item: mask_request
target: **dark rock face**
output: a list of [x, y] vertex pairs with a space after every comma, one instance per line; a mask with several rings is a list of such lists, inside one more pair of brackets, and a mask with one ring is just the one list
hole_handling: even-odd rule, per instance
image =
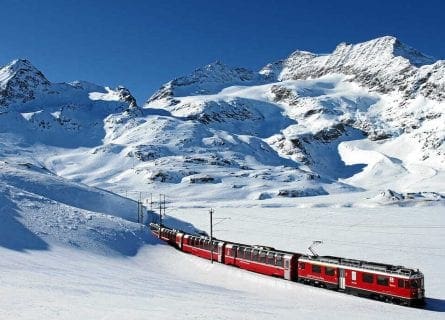
[[273, 101], [276, 102], [285, 102], [289, 104], [290, 105], [297, 105], [298, 101], [298, 96], [291, 90], [283, 86], [275, 85], [271, 87], [271, 92], [273, 95]]
[[0, 79], [2, 79], [0, 86], [0, 106], [5, 107], [12, 103], [25, 103], [35, 99], [35, 92], [38, 90], [48, 92], [51, 84], [39, 70], [38, 70], [27, 60], [19, 59], [21, 60], [15, 60], [9, 64], [1, 68], [0, 69]]
[[320, 188], [315, 188], [295, 189], [285, 189], [279, 190], [278, 195], [278, 196], [283, 197], [288, 197], [292, 198], [299, 197], [304, 197], [322, 195], [327, 195], [328, 193], [323, 188], [319, 187]]

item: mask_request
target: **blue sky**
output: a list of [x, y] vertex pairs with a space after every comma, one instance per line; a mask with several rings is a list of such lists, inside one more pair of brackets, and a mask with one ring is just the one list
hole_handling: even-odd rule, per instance
[[16, 58], [27, 58], [53, 82], [85, 80], [108, 86], [124, 85], [132, 91], [140, 104], [163, 83], [178, 76], [189, 73], [196, 68], [217, 60], [232, 66], [240, 66], [257, 69], [269, 62], [285, 57], [296, 49], [322, 53], [331, 52], [339, 42], [360, 42], [384, 35], [392, 35], [425, 53], [445, 60], [445, 24], [443, 20], [445, 2], [437, 0], [423, 1], [377, 1], [284, 1], [240, 0], [236, 1], [188, 0], [139, 1], [69, 0], [64, 1], [36, 0], [1, 0], [0, 5], [0, 66]]

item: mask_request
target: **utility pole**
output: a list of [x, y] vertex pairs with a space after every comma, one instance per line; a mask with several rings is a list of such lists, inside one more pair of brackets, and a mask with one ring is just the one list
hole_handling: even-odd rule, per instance
[[138, 198], [137, 203], [137, 222], [140, 223], [140, 203]]
[[210, 214], [210, 238], [211, 256], [211, 260], [210, 258], [212, 265], [213, 263], [213, 215], [214, 211], [212, 207], [209, 212]]
[[162, 196], [163, 195], [159, 194], [159, 238], [161, 238], [162, 221]]
[[153, 200], [152, 193], [150, 193], [150, 210], [153, 211]]
[[142, 192], [139, 192], [139, 204], [140, 202], [139, 209], [139, 214], [138, 214], [140, 221], [140, 223], [143, 223], [143, 207], [142, 196]]

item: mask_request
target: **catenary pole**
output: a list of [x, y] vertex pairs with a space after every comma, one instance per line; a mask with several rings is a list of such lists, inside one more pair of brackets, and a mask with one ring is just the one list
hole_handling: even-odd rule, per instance
[[160, 193], [159, 198], [159, 207], [160, 221], [159, 234], [159, 238], [161, 238], [162, 221], [162, 196]]
[[209, 212], [210, 214], [210, 240], [211, 256], [211, 260], [210, 258], [212, 265], [213, 263], [213, 215], [214, 211], [212, 207]]

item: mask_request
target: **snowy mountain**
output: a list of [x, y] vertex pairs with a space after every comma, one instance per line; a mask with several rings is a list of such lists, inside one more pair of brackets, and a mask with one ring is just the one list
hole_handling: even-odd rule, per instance
[[[23, 142], [20, 149], [32, 154], [50, 170], [64, 177], [114, 191], [151, 188], [198, 200], [215, 199], [262, 199], [278, 197], [325, 194], [373, 188], [393, 188], [400, 192], [437, 191], [435, 181], [441, 177], [445, 164], [445, 131], [443, 91], [443, 61], [436, 61], [392, 37], [385, 37], [354, 45], [340, 44], [329, 56], [297, 51], [284, 60], [267, 65], [258, 72], [235, 68], [216, 62], [164, 84], [141, 109], [125, 87], [113, 89], [84, 82], [52, 84], [27, 60], [16, 60], [1, 69], [1, 132]], [[17, 145], [5, 139], [5, 152], [13, 153]], [[419, 172], [436, 172], [417, 185]], [[414, 186], [423, 190], [411, 190]]]
[[[282, 157], [293, 161], [300, 166], [320, 175], [334, 179], [351, 177], [366, 165], [369, 171], [374, 165], [375, 171], [380, 172], [382, 168], [368, 159], [356, 159], [359, 163], [347, 163], [356, 167], [346, 166], [338, 150], [352, 150], [348, 145], [348, 140], [364, 141], [368, 149], [370, 140], [375, 142], [372, 148], [378, 149], [376, 158], [399, 159], [402, 163], [428, 165], [442, 170], [445, 163], [444, 81], [445, 77], [444, 61], [437, 61], [402, 43], [394, 37], [383, 37], [355, 45], [339, 44], [332, 54], [322, 55], [299, 51], [294, 52], [286, 59], [267, 65], [256, 75], [248, 78], [252, 83], [240, 83], [240, 77], [227, 77], [229, 68], [212, 68], [208, 66], [189, 75], [169, 82], [150, 98], [145, 107], [164, 109], [174, 116], [197, 121], [215, 130], [224, 130], [233, 133], [260, 137]], [[189, 83], [210, 85], [222, 90], [197, 90], [189, 88]], [[166, 88], [181, 88], [169, 91], [168, 95], [164, 95]], [[225, 79], [216, 85], [214, 79]], [[401, 166], [400, 171], [407, 171]]]
[[96, 145], [100, 142], [103, 135], [103, 121], [108, 115], [116, 113], [123, 113], [129, 117], [140, 114], [140, 110], [137, 105], [135, 100], [127, 89], [123, 87], [112, 89], [85, 82], [59, 83], [52, 83], [47, 80], [44, 75], [27, 60], [16, 60], [0, 69], [0, 106], [2, 127], [1, 131], [6, 133], [17, 133], [31, 143], [42, 143], [55, 146], [87, 146]]
[[259, 72], [269, 77], [273, 77], [277, 80], [283, 80], [315, 78], [326, 74], [339, 73], [353, 76], [353, 80], [372, 90], [384, 93], [392, 92], [396, 90], [403, 92], [406, 97], [412, 98], [419, 93], [425, 97], [434, 99], [439, 101], [443, 100], [444, 76], [444, 62], [435, 60], [404, 44], [394, 37], [387, 36], [355, 45], [343, 43], [339, 44], [330, 55], [319, 55], [306, 52], [296, 51], [286, 59], [266, 66]]
[[0, 106], [4, 110], [11, 104], [22, 104], [35, 99], [35, 91], [39, 91], [47, 93], [50, 92], [51, 84], [40, 71], [35, 68], [29, 61], [20, 59], [21, 60], [14, 60], [9, 64], [0, 69]]

